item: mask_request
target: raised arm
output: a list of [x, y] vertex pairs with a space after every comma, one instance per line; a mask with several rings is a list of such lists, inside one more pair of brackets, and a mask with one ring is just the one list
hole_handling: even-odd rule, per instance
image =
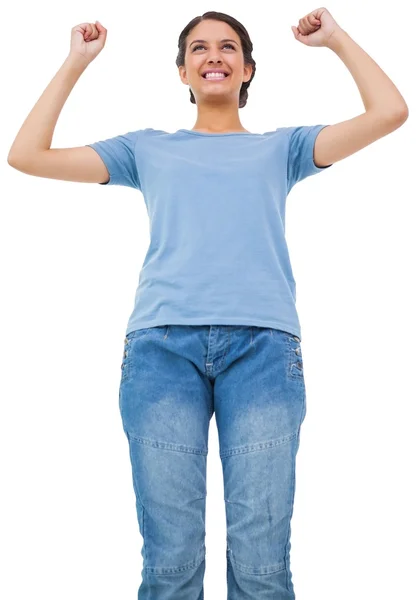
[[293, 26], [292, 30], [296, 39], [305, 45], [313, 47], [324, 46], [335, 52], [349, 70], [357, 86], [366, 112], [347, 120], [325, 127], [317, 136], [314, 149], [314, 161], [317, 167], [332, 164], [358, 151], [400, 127], [407, 119], [409, 112], [406, 102], [392, 81], [377, 64], [335, 21], [327, 9], [319, 8], [300, 19], [298, 27]]
[[57, 120], [68, 97], [79, 77], [104, 47], [107, 30], [97, 21], [95, 24], [83, 23], [73, 28], [71, 32], [71, 48], [68, 56], [31, 111], [21, 127], [10, 149], [8, 156], [8, 164], [20, 171], [36, 176], [69, 181], [100, 183], [108, 182], [109, 174], [105, 165], [100, 157], [92, 148], [85, 146], [70, 148], [51, 148], [52, 139]]

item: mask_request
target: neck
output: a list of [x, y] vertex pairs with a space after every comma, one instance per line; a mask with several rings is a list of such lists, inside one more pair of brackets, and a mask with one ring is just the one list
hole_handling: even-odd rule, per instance
[[231, 111], [223, 108], [220, 110], [216, 110], [212, 107], [202, 108], [198, 107], [198, 114], [196, 122], [192, 129], [198, 131], [210, 133], [244, 132], [249, 132], [244, 128], [234, 107]]

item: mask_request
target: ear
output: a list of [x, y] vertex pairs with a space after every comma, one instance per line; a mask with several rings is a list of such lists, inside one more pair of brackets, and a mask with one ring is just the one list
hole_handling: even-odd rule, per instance
[[188, 85], [188, 79], [187, 81], [186, 71], [184, 66], [180, 66], [179, 68], [178, 66], [179, 73], [182, 83]]
[[250, 64], [244, 66], [244, 82], [246, 82], [250, 81], [252, 74], [253, 70], [253, 66]]

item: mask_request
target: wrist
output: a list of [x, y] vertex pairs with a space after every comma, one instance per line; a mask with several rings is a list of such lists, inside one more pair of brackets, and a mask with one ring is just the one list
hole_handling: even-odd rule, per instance
[[348, 35], [344, 29], [337, 27], [331, 35], [328, 40], [326, 44], [327, 47], [337, 53], [340, 49], [345, 41], [347, 39]]
[[89, 61], [80, 54], [76, 53], [70, 53], [67, 57], [65, 61], [65, 65], [66, 64], [70, 67], [77, 70], [82, 71], [86, 69], [90, 63], [90, 61]]

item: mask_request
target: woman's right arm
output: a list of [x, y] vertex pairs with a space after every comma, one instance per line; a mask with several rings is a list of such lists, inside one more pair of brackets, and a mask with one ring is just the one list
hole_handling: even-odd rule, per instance
[[84, 23], [73, 28], [71, 38], [71, 50], [68, 56], [31, 111], [20, 129], [10, 149], [8, 156], [8, 164], [20, 171], [30, 175], [76, 182], [103, 183], [109, 180], [109, 173], [102, 159], [92, 148], [85, 146], [70, 148], [50, 148], [57, 120], [66, 101], [76, 82], [87, 67], [104, 47], [107, 31], [99, 22], [95, 24]]

